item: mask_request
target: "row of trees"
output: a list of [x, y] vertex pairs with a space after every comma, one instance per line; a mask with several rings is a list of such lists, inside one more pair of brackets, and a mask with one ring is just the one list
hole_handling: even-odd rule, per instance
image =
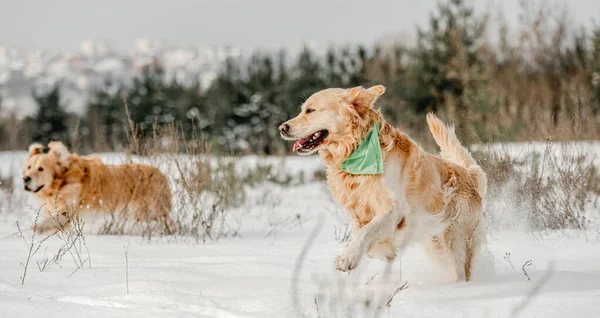
[[203, 90], [199, 85], [182, 85], [174, 81], [166, 82], [159, 65], [151, 65], [131, 83], [106, 83], [93, 93], [83, 118], [66, 113], [60, 104], [60, 89], [56, 88], [36, 97], [38, 112], [17, 127], [14, 118], [5, 119], [0, 130], [0, 145], [33, 141], [59, 139], [78, 144], [82, 152], [117, 150], [128, 144], [129, 118], [137, 125], [138, 133], [151, 137], [157, 126], [179, 122], [178, 130], [188, 137], [197, 134], [218, 149], [230, 151], [272, 154], [285, 152], [286, 146], [278, 135], [277, 125], [298, 113], [298, 106], [313, 92], [328, 87], [348, 87], [360, 85], [384, 84], [388, 90], [379, 103], [389, 121], [413, 134], [421, 142], [427, 142], [423, 113], [433, 111], [456, 124], [463, 140], [470, 142], [584, 139], [597, 139], [600, 135], [600, 27], [589, 33], [586, 29], [570, 30], [566, 12], [544, 6], [537, 8], [524, 6], [520, 17], [521, 25], [518, 30], [510, 30], [500, 18], [495, 28], [490, 23], [490, 15], [477, 15], [463, 0], [450, 0], [438, 5], [427, 26], [418, 30], [416, 46], [388, 45], [371, 48], [355, 47], [332, 48], [322, 55], [306, 49], [293, 58], [282, 52], [276, 54], [257, 52], [248, 59], [229, 60], [209, 87]]

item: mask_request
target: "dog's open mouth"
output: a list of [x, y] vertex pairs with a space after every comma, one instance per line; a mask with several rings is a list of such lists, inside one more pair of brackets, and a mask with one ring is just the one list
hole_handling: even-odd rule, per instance
[[300, 139], [295, 143], [293, 147], [293, 151], [297, 151], [299, 153], [310, 153], [318, 146], [323, 142], [328, 135], [328, 130], [320, 130], [306, 137]]
[[27, 191], [31, 191], [32, 193], [36, 193], [40, 191], [44, 186], [45, 185], [42, 185], [40, 186], [36, 189], [32, 191], [28, 186], [25, 186], [25, 190]]

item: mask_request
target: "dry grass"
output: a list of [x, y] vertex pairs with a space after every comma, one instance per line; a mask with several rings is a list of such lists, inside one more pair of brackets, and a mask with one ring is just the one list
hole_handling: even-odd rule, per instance
[[18, 210], [23, 204], [26, 200], [27, 195], [24, 191], [20, 191], [20, 185], [16, 184], [15, 183], [16, 178], [20, 178], [20, 176], [15, 176], [10, 174], [8, 175], [0, 175], [0, 213]]
[[145, 221], [133, 225], [127, 218], [117, 212], [107, 217], [100, 230], [100, 234], [116, 235], [129, 234], [140, 234], [148, 238], [167, 236], [185, 238], [192, 238], [197, 241], [214, 240], [224, 236], [235, 235], [236, 230], [227, 226], [225, 214], [226, 209], [240, 203], [244, 194], [241, 184], [235, 173], [235, 160], [226, 158], [214, 160], [206, 146], [201, 139], [194, 136], [189, 140], [177, 125], [155, 126], [153, 136], [145, 137], [138, 134], [135, 124], [130, 121], [129, 148], [125, 151], [127, 155], [126, 161], [140, 161], [160, 168], [170, 178], [170, 189], [164, 189], [172, 192], [171, 214], [168, 219]]
[[[91, 269], [91, 258], [84, 234], [84, 228], [85, 222], [79, 217], [78, 213], [63, 213], [63, 211], [55, 211], [57, 215], [62, 215], [68, 218], [54, 219], [57, 225], [56, 229], [41, 233], [31, 230], [31, 235], [26, 239], [24, 232], [17, 221], [16, 225], [19, 235], [23, 240], [26, 246], [27, 254], [25, 261], [20, 264], [23, 268], [23, 273], [21, 277], [21, 284], [24, 285], [30, 267], [35, 256], [50, 238], [56, 238], [60, 242], [55, 252], [49, 256], [46, 249], [42, 258], [36, 261], [37, 267], [40, 272], [44, 272], [54, 266], [62, 267], [63, 260], [66, 256], [70, 256], [75, 265], [75, 269], [70, 273], [69, 278], [86, 265]], [[33, 226], [35, 229], [39, 224], [41, 211], [46, 207], [42, 205], [38, 210]]]
[[572, 143], [560, 144], [547, 143], [542, 151], [532, 151], [517, 158], [512, 157], [506, 149], [493, 151], [488, 149], [476, 153], [479, 161], [488, 176], [488, 193], [486, 215], [489, 224], [511, 227], [517, 222], [525, 222], [528, 230], [547, 230], [580, 229], [585, 230], [597, 215], [592, 213], [600, 209], [600, 173], [593, 162], [594, 158], [584, 153]]
[[235, 155], [223, 156], [212, 153], [210, 146], [199, 133], [186, 134], [180, 124], [171, 124], [163, 126], [155, 125], [152, 136], [143, 136], [139, 134], [136, 124], [129, 120], [130, 128], [128, 134], [129, 146], [125, 151], [128, 161], [136, 160], [158, 167], [169, 177], [173, 196], [170, 219], [165, 222], [150, 221], [133, 226], [117, 212], [107, 217], [99, 233], [111, 235], [132, 234], [132, 228], [148, 238], [166, 236], [184, 238], [191, 238], [197, 241], [218, 240], [219, 238], [238, 235], [238, 225], [228, 222], [227, 212], [230, 208], [238, 206], [246, 200], [246, 187], [253, 187], [266, 182], [282, 186], [292, 186], [305, 183], [304, 174], [294, 175], [273, 164], [257, 162], [254, 166], [240, 168]]

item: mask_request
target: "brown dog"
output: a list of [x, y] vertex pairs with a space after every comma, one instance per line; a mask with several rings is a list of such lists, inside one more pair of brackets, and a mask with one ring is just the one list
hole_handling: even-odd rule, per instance
[[134, 221], [145, 221], [154, 220], [167, 221], [171, 208], [171, 193], [167, 177], [155, 167], [133, 163], [121, 165], [104, 165], [99, 158], [81, 157], [68, 151], [61, 142], [50, 142], [47, 148], [39, 144], [32, 144], [22, 173], [25, 190], [32, 192], [44, 205], [44, 220], [34, 228], [39, 231], [50, 231], [67, 225], [74, 219], [75, 214], [91, 211], [107, 213], [118, 213]]
[[[303, 104], [299, 115], [279, 127], [283, 139], [297, 140], [293, 149], [303, 156], [318, 151], [326, 168], [328, 185], [335, 200], [343, 206], [353, 220], [352, 238], [337, 260], [337, 270], [348, 271], [356, 268], [364, 255], [393, 260], [398, 252], [412, 242], [421, 242], [426, 246], [432, 258], [449, 271], [455, 281], [468, 281], [471, 277], [473, 259], [484, 239], [484, 225], [482, 217], [482, 201], [486, 192], [486, 175], [456, 137], [453, 130], [448, 128], [431, 113], [426, 117], [430, 130], [441, 150], [441, 158], [427, 153], [408, 136], [389, 125], [379, 111], [373, 109], [374, 101], [385, 92], [384, 86], [378, 85], [367, 89], [360, 87], [348, 89], [331, 88], [315, 93]], [[353, 153], [375, 123], [380, 124], [379, 141], [383, 157], [384, 169], [382, 174], [350, 174], [340, 168], [341, 163]]]

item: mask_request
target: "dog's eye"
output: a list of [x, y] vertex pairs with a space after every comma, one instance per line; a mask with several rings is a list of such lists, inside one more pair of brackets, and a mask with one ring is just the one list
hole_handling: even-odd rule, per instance
[[307, 109], [306, 109], [305, 113], [307, 114], [315, 111], [313, 110], [315, 109], [309, 109], [311, 108]]
[[41, 166], [40, 168], [39, 166], [38, 171], [40, 171], [40, 172], [44, 170]]
[[27, 169], [31, 169], [31, 165], [30, 167], [29, 165]]

